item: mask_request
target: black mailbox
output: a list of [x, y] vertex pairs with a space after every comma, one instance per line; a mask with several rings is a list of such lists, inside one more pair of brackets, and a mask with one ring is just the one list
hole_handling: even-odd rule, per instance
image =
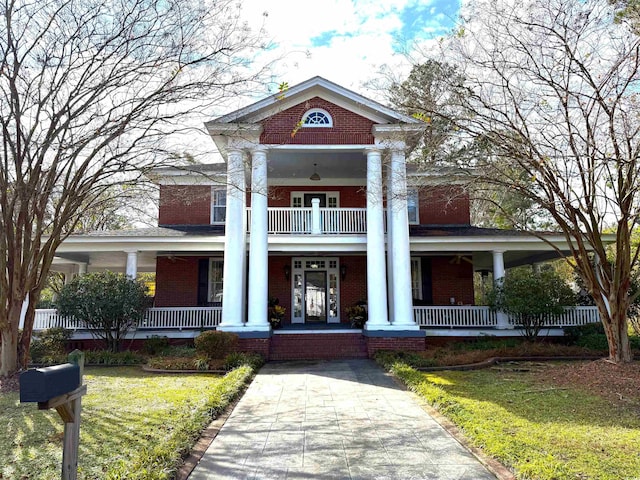
[[32, 369], [22, 373], [19, 378], [20, 388], [20, 402], [45, 402], [52, 398], [74, 391], [80, 386], [80, 369], [78, 365], [69, 363], [36, 369]]

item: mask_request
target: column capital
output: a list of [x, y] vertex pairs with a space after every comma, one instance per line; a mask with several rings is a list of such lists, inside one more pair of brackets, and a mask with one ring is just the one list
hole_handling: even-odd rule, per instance
[[255, 144], [248, 148], [252, 156], [259, 154], [264, 154], [266, 155], [268, 153], [269, 149], [266, 145], [260, 144], [255, 145]]
[[371, 152], [373, 154], [377, 153], [381, 155], [384, 149], [383, 147], [376, 145], [370, 145], [372, 146], [368, 146], [363, 149], [363, 153], [368, 156]]

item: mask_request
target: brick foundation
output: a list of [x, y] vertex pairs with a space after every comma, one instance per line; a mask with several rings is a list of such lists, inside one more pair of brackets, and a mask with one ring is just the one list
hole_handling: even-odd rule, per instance
[[271, 340], [270, 338], [239, 338], [238, 349], [243, 352], [252, 353], [256, 353], [262, 355], [265, 359], [269, 359], [270, 346]]
[[373, 357], [376, 351], [383, 350], [394, 350], [417, 351], [426, 351], [426, 337], [400, 337], [396, 338], [382, 337], [366, 337], [367, 353], [369, 357]]
[[325, 334], [276, 334], [272, 336], [268, 360], [300, 360], [354, 358], [367, 358], [367, 349], [365, 339], [361, 334], [353, 333], [346, 334], [338, 333]]

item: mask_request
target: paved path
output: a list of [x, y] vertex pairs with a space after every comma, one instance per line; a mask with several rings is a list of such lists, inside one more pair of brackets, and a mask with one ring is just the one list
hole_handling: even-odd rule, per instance
[[191, 475], [188, 480], [221, 479], [440, 479], [475, 480], [496, 479], [479, 462], [418, 405], [410, 393], [403, 390], [378, 366], [367, 360], [268, 364], [260, 371]]

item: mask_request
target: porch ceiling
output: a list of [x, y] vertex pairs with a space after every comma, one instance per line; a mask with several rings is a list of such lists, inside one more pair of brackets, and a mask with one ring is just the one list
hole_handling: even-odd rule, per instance
[[[366, 177], [366, 157], [362, 149], [345, 151], [336, 149], [310, 150], [287, 150], [273, 149], [268, 152], [268, 176], [270, 180], [301, 180], [308, 181], [310, 176], [314, 173], [314, 164], [317, 164], [316, 171], [324, 181], [331, 179], [349, 179], [365, 181]], [[316, 184], [320, 182], [312, 182]]]

